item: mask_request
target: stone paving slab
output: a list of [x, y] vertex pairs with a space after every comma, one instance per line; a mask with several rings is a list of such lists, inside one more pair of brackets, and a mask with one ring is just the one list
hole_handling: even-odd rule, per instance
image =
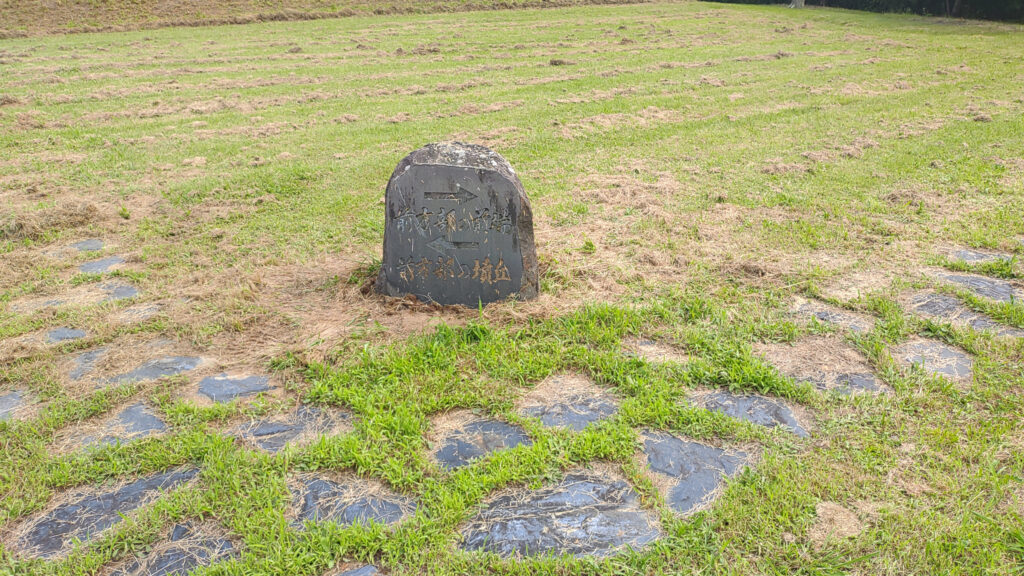
[[65, 327], [60, 327], [48, 331], [46, 334], [46, 341], [48, 344], [52, 344], [76, 340], [87, 336], [87, 331]]
[[1009, 281], [971, 274], [938, 272], [934, 275], [941, 281], [969, 291], [978, 296], [999, 302], [1024, 301], [1024, 290], [1018, 285]]
[[260, 375], [238, 376], [231, 376], [227, 374], [219, 374], [221, 375], [205, 377], [199, 384], [199, 393], [218, 403], [225, 403], [240, 398], [271, 390], [274, 387], [269, 384], [269, 377]]
[[126, 443], [162, 433], [167, 430], [167, 426], [157, 413], [141, 402], [136, 402], [122, 409], [117, 413], [94, 424], [85, 424], [72, 428], [62, 435], [66, 439], [59, 444], [66, 449], [76, 449], [84, 447], [100, 447]]
[[30, 557], [53, 558], [68, 551], [72, 540], [89, 541], [105, 530], [119, 523], [123, 516], [155, 500], [162, 493], [173, 489], [192, 479], [197, 473], [197, 469], [179, 469], [164, 472], [125, 483], [113, 489], [88, 489], [75, 491], [70, 494], [56, 497], [61, 503], [51, 509], [24, 522], [16, 532], [15, 541], [22, 552]]
[[21, 414], [28, 405], [28, 393], [22, 390], [0, 391], [0, 421], [4, 421], [18, 419], [19, 414]]
[[120, 269], [125, 264], [126, 260], [119, 256], [110, 256], [81, 264], [78, 268], [79, 272], [89, 274], [100, 274], [108, 272], [114, 269]]
[[769, 428], [781, 426], [799, 437], [804, 438], [809, 436], [808, 432], [798, 419], [793, 409], [780, 400], [754, 394], [736, 394], [726, 391], [714, 391], [692, 395], [693, 403], [708, 410], [719, 412], [731, 417]]
[[798, 298], [792, 309], [795, 314], [814, 318], [819, 322], [825, 324], [832, 324], [856, 333], [866, 333], [874, 328], [874, 319], [829, 305], [818, 301]]
[[585, 377], [575, 374], [562, 374], [551, 376], [540, 383], [519, 402], [519, 414], [528, 417], [540, 419], [545, 426], [571, 429], [580, 432], [592, 423], [612, 417], [618, 410], [618, 401], [611, 393], [598, 386]]
[[985, 331], [992, 332], [1000, 336], [1024, 338], [1024, 330], [1000, 324], [985, 314], [972, 310], [954, 296], [935, 292], [925, 291], [914, 294], [907, 299], [909, 309], [914, 313], [929, 319], [949, 323], [960, 326], [968, 326], [977, 331]]
[[16, 302], [10, 306], [13, 311], [19, 313], [29, 313], [52, 308], [92, 306], [107, 302], [112, 302], [134, 298], [140, 294], [138, 287], [119, 279], [98, 283], [82, 285], [67, 291], [63, 295], [33, 298]]
[[375, 523], [389, 525], [398, 522], [414, 513], [417, 506], [413, 499], [396, 494], [378, 483], [350, 475], [342, 477], [334, 476], [305, 475], [293, 480], [291, 490], [296, 526], [306, 521], [322, 522], [329, 521], [344, 525]]
[[484, 507], [462, 530], [463, 550], [492, 552], [504, 557], [557, 555], [590, 556], [604, 557], [628, 547], [639, 549], [661, 537], [658, 516], [641, 507], [639, 497], [630, 484], [616, 470], [570, 472], [558, 483], [533, 490], [520, 487], [505, 490], [489, 500]]
[[782, 343], [759, 344], [754, 346], [754, 351], [783, 374], [797, 381], [810, 383], [821, 391], [848, 394], [866, 392], [875, 393], [888, 392], [888, 388], [876, 378], [870, 365], [861, 354], [840, 338], [820, 336], [814, 336], [791, 344]]
[[655, 483], [662, 492], [669, 507], [681, 514], [688, 514], [710, 504], [719, 493], [727, 478], [736, 475], [749, 461], [748, 454], [739, 451], [730, 452], [694, 441], [685, 440], [669, 433], [657, 431], [645, 431], [642, 435], [643, 446], [642, 451], [646, 465], [654, 477]]
[[658, 342], [654, 340], [638, 338], [628, 338], [623, 340], [623, 347], [626, 354], [632, 356], [638, 357], [650, 362], [657, 363], [673, 362], [683, 364], [689, 360], [689, 356], [680, 350], [666, 344]]
[[370, 565], [361, 565], [349, 563], [345, 563], [344, 565], [338, 566], [333, 570], [325, 574], [324, 576], [375, 576], [382, 573], [374, 566]]
[[165, 541], [157, 543], [155, 547], [145, 555], [122, 562], [109, 576], [185, 576], [197, 568], [209, 566], [216, 562], [237, 555], [237, 550], [231, 540], [225, 537], [222, 530], [212, 527], [209, 523], [198, 526], [192, 523], [174, 525]]
[[104, 242], [99, 239], [88, 239], [72, 244], [70, 247], [79, 252], [89, 252], [102, 250], [104, 246]]
[[1002, 253], [981, 251], [973, 249], [964, 248], [953, 250], [950, 255], [951, 259], [959, 261], [969, 264], [985, 264], [1012, 260], [1013, 256], [1009, 254]]
[[322, 435], [332, 435], [341, 434], [353, 430], [351, 413], [344, 410], [304, 405], [289, 413], [276, 415], [247, 423], [238, 427], [233, 434], [262, 450], [272, 453], [277, 453], [289, 445], [304, 445]]
[[202, 364], [203, 359], [198, 357], [184, 356], [163, 356], [145, 362], [134, 369], [111, 378], [109, 382], [120, 384], [153, 380], [177, 375], [194, 370]]
[[152, 318], [162, 311], [162, 306], [155, 303], [143, 303], [127, 307], [111, 316], [111, 320], [119, 324], [134, 324], [143, 322]]
[[445, 469], [452, 470], [468, 465], [472, 461], [492, 453], [521, 445], [530, 446], [532, 441], [524, 430], [519, 426], [495, 419], [474, 416], [467, 411], [460, 411], [435, 418], [432, 427], [433, 444], [439, 445], [433, 454], [436, 461]]
[[936, 376], [941, 376], [958, 383], [963, 383], [971, 381], [973, 370], [973, 360], [966, 352], [941, 342], [922, 338], [917, 338], [904, 343], [896, 347], [893, 351], [893, 359], [904, 368], [909, 368], [914, 365], [920, 366], [926, 373]]

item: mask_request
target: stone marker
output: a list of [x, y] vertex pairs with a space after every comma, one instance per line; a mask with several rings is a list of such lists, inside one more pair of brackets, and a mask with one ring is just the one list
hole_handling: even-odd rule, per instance
[[388, 183], [385, 196], [386, 212], [383, 258], [377, 282], [377, 291], [390, 296], [414, 295], [421, 300], [443, 304], [458, 304], [473, 307], [514, 296], [525, 299], [537, 297], [538, 273], [530, 205], [522, 185], [509, 163], [499, 155], [485, 147], [455, 142], [429, 144], [413, 152], [399, 163]]

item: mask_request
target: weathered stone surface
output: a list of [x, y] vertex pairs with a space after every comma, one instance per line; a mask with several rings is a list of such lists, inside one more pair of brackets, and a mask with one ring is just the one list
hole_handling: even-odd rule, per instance
[[397, 495], [375, 483], [353, 477], [345, 481], [337, 481], [332, 479], [314, 476], [307, 476], [297, 480], [292, 490], [293, 506], [298, 510], [296, 523], [300, 524], [305, 521], [329, 521], [344, 525], [375, 523], [388, 525], [399, 521], [416, 511], [416, 504], [412, 499]]
[[447, 434], [440, 447], [434, 455], [441, 466], [447, 469], [455, 469], [466, 465], [475, 459], [497, 451], [521, 445], [531, 445], [532, 441], [521, 427], [501, 421], [490, 419], [480, 419], [471, 421]]
[[75, 495], [67, 502], [27, 522], [19, 532], [19, 547], [27, 554], [34, 557], [51, 558], [65, 551], [72, 539], [87, 541], [121, 521], [122, 517], [157, 498], [162, 491], [170, 490], [194, 477], [198, 470], [174, 470], [138, 479], [107, 492], [83, 491]]
[[618, 403], [613, 396], [584, 377], [576, 374], [560, 374], [549, 377], [524, 397], [520, 404], [519, 414], [538, 419], [546, 426], [567, 428], [577, 431], [581, 431], [592, 423], [611, 417], [618, 411]]
[[954, 251], [952, 255], [954, 259], [970, 264], [979, 264], [992, 263], [1002, 261], [1008, 261], [1012, 259], [1012, 256], [1007, 254], [986, 252], [970, 249], [960, 249]]
[[154, 380], [179, 374], [193, 370], [203, 361], [199, 357], [167, 356], [148, 361], [131, 371], [111, 378], [112, 382], [120, 384], [131, 382]]
[[[835, 376], [835, 390], [842, 394], [850, 394], [858, 392], [865, 392], [876, 393], [883, 390], [879, 382], [873, 374], [869, 373], [842, 373]], [[815, 383], [820, 389], [822, 385]]]
[[940, 342], [924, 339], [915, 339], [896, 347], [893, 354], [896, 361], [905, 367], [919, 365], [926, 373], [947, 378], [954, 381], [968, 381], [972, 378], [973, 359], [966, 353], [956, 348]]
[[643, 435], [643, 451], [648, 467], [656, 475], [656, 481], [666, 493], [666, 501], [671, 508], [682, 514], [687, 514], [708, 503], [729, 476], [736, 474], [747, 462], [747, 454], [742, 452], [728, 453], [723, 450], [696, 442], [683, 440], [671, 434], [655, 431], [646, 431]]
[[946, 282], [965, 289], [980, 297], [988, 298], [1000, 302], [1009, 302], [1015, 300], [1019, 301], [1024, 299], [1024, 291], [1011, 282], [977, 275], [963, 274], [939, 273], [938, 278]]
[[96, 363], [107, 351], [107, 347], [103, 347], [81, 353], [75, 356], [72, 361], [72, 366], [69, 372], [69, 377], [74, 381], [79, 381], [91, 373], [95, 368]]
[[84, 338], [87, 334], [84, 330], [62, 327], [47, 331], [46, 342], [51, 344], [74, 340]]
[[104, 246], [103, 240], [98, 239], [88, 239], [72, 244], [71, 247], [80, 252], [100, 251]]
[[174, 526], [167, 541], [157, 544], [154, 549], [142, 557], [130, 559], [111, 572], [109, 576], [185, 576], [196, 568], [208, 566], [215, 562], [235, 555], [236, 550], [231, 541], [218, 535], [202, 534], [191, 522]]
[[27, 393], [19, 390], [0, 392], [0, 421], [13, 419], [15, 415], [20, 409], [24, 407], [27, 402]]
[[816, 301], [799, 299], [794, 307], [795, 313], [815, 318], [819, 322], [826, 324], [833, 324], [847, 329], [856, 333], [864, 333], [870, 331], [873, 327], [874, 323], [872, 319]]
[[217, 403], [229, 402], [237, 398], [248, 396], [270, 390], [269, 378], [265, 376], [254, 375], [241, 377], [233, 377], [225, 374], [203, 378], [199, 385], [199, 392]]
[[122, 324], [130, 324], [143, 322], [152, 318], [161, 311], [161, 306], [157, 304], [145, 303], [131, 306], [120, 311], [111, 318], [116, 322]]
[[522, 185], [509, 163], [497, 153], [480, 146], [448, 142], [428, 145], [413, 152], [399, 163], [387, 184], [384, 250], [376, 289], [390, 296], [414, 295], [424, 301], [475, 307], [516, 295], [522, 298], [535, 298], [538, 291], [538, 275], [530, 205]]
[[652, 514], [640, 507], [639, 496], [621, 476], [591, 472], [577, 472], [566, 475], [560, 483], [535, 490], [516, 488], [504, 491], [489, 501], [486, 506], [462, 531], [463, 549], [488, 551], [504, 556], [541, 556], [546, 555], [607, 556], [627, 546], [639, 549], [660, 537], [659, 520]]
[[934, 320], [945, 321], [955, 325], [968, 326], [977, 331], [989, 331], [1001, 336], [1024, 338], [1024, 330], [1006, 326], [1000, 324], [988, 316], [970, 309], [958, 299], [949, 295], [933, 292], [923, 292], [912, 295], [909, 302], [912, 311], [921, 316]]
[[112, 268], [125, 263], [125, 260], [119, 256], [111, 256], [108, 257], [84, 263], [79, 266], [79, 272], [84, 273], [103, 273], [107, 272]]
[[368, 565], [350, 569], [348, 569], [339, 573], [335, 576], [374, 576], [380, 574], [376, 567]]
[[720, 412], [730, 417], [748, 421], [761, 426], [770, 427], [782, 426], [800, 437], [809, 437], [808, 431], [798, 421], [791, 408], [779, 400], [753, 394], [747, 395], [734, 394], [726, 391], [717, 391], [695, 397], [695, 403], [709, 410]]
[[115, 301], [133, 298], [139, 295], [139, 290], [135, 287], [126, 283], [118, 281], [111, 281], [100, 285], [101, 290], [105, 292], [107, 296], [103, 301]]
[[263, 450], [276, 454], [290, 444], [298, 445], [323, 435], [350, 430], [351, 414], [346, 411], [307, 406], [300, 406], [295, 412], [284, 415], [279, 415], [248, 423], [240, 427], [237, 432], [238, 436]]
[[102, 431], [98, 434], [89, 434], [80, 437], [79, 441], [81, 446], [105, 446], [117, 444], [122, 444], [166, 431], [167, 427], [160, 417], [144, 404], [140, 402], [128, 406], [105, 423]]

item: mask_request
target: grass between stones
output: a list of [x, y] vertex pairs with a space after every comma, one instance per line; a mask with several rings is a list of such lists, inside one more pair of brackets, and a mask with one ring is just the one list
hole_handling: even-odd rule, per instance
[[[396, 574], [664, 574], [1020, 574], [1024, 569], [1024, 343], [905, 312], [900, 303], [910, 290], [936, 289], [1007, 326], [1024, 327], [1024, 305], [991, 301], [934, 279], [928, 265], [1021, 283], [1024, 230], [1019, 27], [845, 12], [689, 3], [368, 18], [6, 40], [0, 45], [0, 393], [22, 392], [29, 406], [0, 424], [0, 574], [104, 574], [126, 555], [162, 547], [174, 524], [199, 525], [239, 553], [198, 574], [325, 574], [333, 566], [365, 561]], [[531, 196], [543, 273], [541, 298], [474, 311], [386, 301], [365, 292], [380, 253], [383, 185], [398, 159], [424, 142], [453, 137], [488, 144], [511, 160]], [[664, 538], [641, 550], [602, 559], [544, 557], [514, 560], [460, 550], [460, 529], [500, 489], [547, 486], [587, 465], [621, 474], [638, 491], [643, 508], [658, 516]], [[122, 522], [55, 561], [27, 560], [17, 545], [23, 523], [84, 490], [178, 467], [199, 469], [198, 478], [138, 509]], [[754, 457], [710, 507], [684, 519], [673, 514], [636, 455], [644, 430], [664, 431]], [[417, 502], [415, 514], [393, 526], [296, 525], [289, 485], [304, 474], [357, 475]], [[143, 364], [151, 342], [164, 340], [169, 354], [203, 358], [219, 373], [272, 375], [274, 391], [226, 405], [197, 401], [199, 374], [95, 387], [67, 377], [72, 357], [104, 346], [118, 357], [96, 368], [106, 378]], [[811, 336], [856, 348], [892, 394], [840, 396], [788, 378], [754, 354], [757, 344], [796, 344]], [[448, 472], [431, 459], [430, 421], [449, 410], [467, 410], [522, 426], [533, 441]], [[565, 372], [586, 377], [616, 397], [618, 412], [578, 433], [545, 427], [517, 410], [517, 402], [547, 377]], [[352, 412], [351, 429], [269, 455], [227, 435], [245, 423], [292, 413], [299, 402]], [[784, 400], [809, 418], [809, 439], [739, 421], [686, 402], [715, 389], [756, 392]], [[170, 430], [125, 445], [86, 450], [58, 450], [66, 435], [101, 421], [145, 400]], [[892, 350], [917, 337], [947, 344], [972, 356], [973, 377], [955, 383], [897, 363]], [[797, 295], [874, 320], [872, 329], [857, 333], [788, 313]], [[1007, 255], [1005, 260], [970, 264], [948, 259], [948, 245]], [[679, 362], [646, 360], [635, 343], [648, 340], [678, 353]], [[85, 331], [79, 340], [44, 344], [44, 333], [58, 327]], [[79, 274], [82, 263], [122, 258], [117, 270]], [[135, 297], [105, 301], [108, 282], [139, 289]]]

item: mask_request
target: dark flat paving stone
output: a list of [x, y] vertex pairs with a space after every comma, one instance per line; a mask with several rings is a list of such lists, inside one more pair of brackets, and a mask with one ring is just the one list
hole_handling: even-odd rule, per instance
[[104, 246], [103, 240], [98, 239], [89, 239], [71, 244], [72, 248], [80, 252], [100, 251]]
[[851, 394], [860, 392], [877, 393], [884, 390], [874, 374], [868, 373], [840, 373], [834, 379], [835, 385], [832, 389], [842, 394]]
[[4, 421], [12, 419], [18, 410], [26, 405], [28, 395], [25, 391], [15, 390], [14, 391], [0, 392], [0, 421]]
[[545, 426], [568, 428], [580, 432], [592, 423], [611, 417], [617, 412], [618, 406], [607, 399], [584, 396], [573, 396], [546, 406], [536, 406], [524, 408], [521, 412], [524, 416], [538, 418]]
[[1008, 302], [1024, 299], [1024, 292], [1008, 281], [976, 275], [943, 273], [939, 273], [938, 278], [946, 282], [967, 290], [978, 296], [991, 299], [1000, 302]]
[[217, 403], [229, 402], [237, 398], [248, 396], [270, 390], [269, 377], [256, 375], [241, 377], [231, 377], [225, 374], [203, 378], [199, 385], [199, 392]]
[[491, 453], [521, 445], [531, 446], [532, 441], [521, 427], [502, 421], [490, 419], [478, 419], [470, 422], [448, 435], [434, 455], [443, 468], [451, 470], [467, 465], [473, 460], [487, 455]]
[[918, 365], [927, 373], [937, 376], [941, 376], [956, 381], [968, 381], [972, 378], [973, 359], [964, 351], [940, 342], [924, 339], [910, 340], [894, 349], [894, 357], [898, 363], [906, 367]]
[[126, 283], [118, 281], [113, 281], [104, 283], [100, 285], [101, 290], [106, 294], [106, 298], [102, 301], [116, 301], [133, 298], [139, 295], [139, 291], [136, 287]]
[[131, 441], [161, 433], [167, 430], [167, 426], [159, 416], [144, 404], [140, 402], [129, 406], [124, 409], [106, 423], [102, 436], [84, 436], [81, 441], [82, 446], [94, 445], [99, 446], [104, 446], [127, 443]]
[[709, 504], [727, 478], [737, 473], [747, 462], [747, 454], [740, 452], [732, 453], [697, 442], [684, 440], [664, 432], [648, 431], [643, 434], [643, 451], [650, 469], [668, 486], [666, 500], [672, 509], [682, 514], [690, 513], [703, 505]]
[[290, 444], [297, 444], [304, 438], [310, 438], [328, 434], [340, 427], [348, 427], [351, 420], [351, 414], [341, 410], [324, 409], [312, 406], [301, 406], [297, 411], [286, 416], [277, 416], [249, 423], [240, 427], [236, 432], [239, 437], [270, 453], [277, 453]]
[[329, 521], [343, 525], [364, 524], [372, 523], [390, 525], [415, 512], [416, 504], [412, 499], [397, 495], [380, 486], [353, 477], [350, 481], [341, 482], [321, 477], [310, 476], [297, 480], [297, 486], [292, 488], [293, 505], [298, 509], [296, 525], [308, 521], [320, 522]]
[[1001, 253], [985, 252], [972, 249], [961, 249], [953, 251], [952, 255], [953, 259], [961, 261], [970, 264], [979, 264], [992, 263], [1002, 261], [1008, 261], [1012, 259], [1012, 255]]
[[781, 401], [758, 395], [740, 395], [723, 391], [719, 391], [702, 396], [697, 400], [697, 404], [709, 410], [720, 412], [728, 416], [766, 427], [782, 426], [802, 438], [809, 436], [808, 432], [798, 421], [791, 408]]
[[921, 316], [934, 320], [945, 321], [955, 325], [968, 326], [977, 331], [989, 331], [1001, 336], [1024, 338], [1024, 330], [1007, 326], [1000, 324], [987, 315], [972, 310], [955, 297], [945, 294], [933, 292], [924, 292], [913, 295], [910, 299], [910, 307], [913, 312]]
[[174, 470], [135, 480], [111, 491], [103, 492], [90, 491], [76, 495], [69, 502], [62, 504], [30, 521], [19, 542], [24, 552], [33, 557], [52, 558], [65, 551], [73, 539], [88, 541], [121, 521], [123, 516], [156, 499], [161, 493], [172, 489], [194, 477], [198, 471], [192, 470]]
[[96, 363], [107, 351], [107, 347], [102, 347], [96, 349], [84, 352], [77, 355], [73, 358], [71, 370], [69, 372], [69, 377], [74, 381], [79, 381], [88, 375], [92, 373], [95, 368]]
[[84, 273], [90, 273], [95, 274], [108, 272], [111, 268], [125, 263], [125, 259], [117, 255], [104, 258], [84, 263], [79, 266], [79, 272]]
[[659, 538], [660, 532], [658, 519], [640, 506], [639, 496], [623, 478], [590, 472], [569, 473], [560, 483], [535, 490], [520, 488], [511, 489], [492, 499], [487, 505], [462, 531], [464, 550], [492, 552], [502, 556], [541, 556], [546, 555], [607, 556], [627, 546], [637, 550]]
[[154, 380], [184, 373], [193, 370], [201, 363], [202, 359], [197, 357], [167, 356], [148, 361], [131, 371], [111, 378], [111, 382], [121, 384], [131, 382]]
[[46, 341], [48, 344], [52, 344], [84, 338], [88, 334], [83, 330], [64, 327], [60, 327], [47, 332], [46, 337]]
[[184, 576], [197, 568], [209, 566], [215, 562], [236, 555], [237, 551], [231, 541], [225, 538], [214, 536], [208, 536], [198, 532], [193, 525], [188, 523], [175, 525], [167, 541], [158, 544], [153, 551], [140, 558], [131, 559], [112, 572], [109, 576]]
[[830, 324], [845, 328], [855, 333], [867, 333], [873, 328], [873, 321], [851, 312], [847, 311], [816, 301], [802, 301], [796, 308], [796, 313], [815, 318], [819, 323]]
[[380, 574], [377, 568], [373, 566], [368, 565], [346, 570], [337, 574], [336, 576], [374, 576]]

